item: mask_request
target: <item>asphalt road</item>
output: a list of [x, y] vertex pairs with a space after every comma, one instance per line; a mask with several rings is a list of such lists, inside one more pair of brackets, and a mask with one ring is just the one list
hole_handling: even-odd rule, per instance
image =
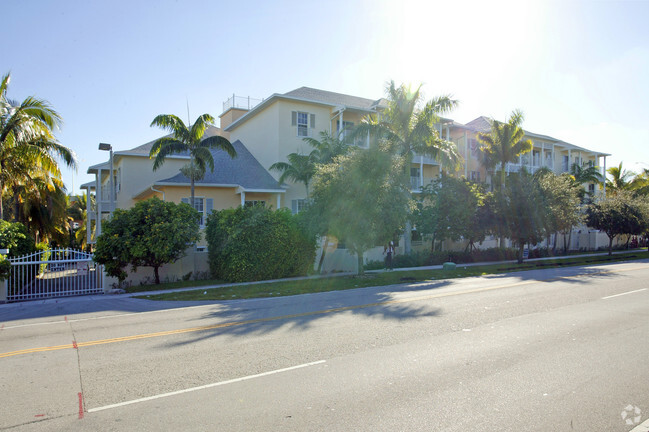
[[330, 431], [628, 431], [649, 419], [649, 282], [649, 260], [608, 265], [559, 269], [289, 297], [204, 304], [153, 302], [120, 296], [0, 305], [0, 427], [20, 431], [95, 430], [99, 431], [220, 430], [247, 431], [293, 430]]

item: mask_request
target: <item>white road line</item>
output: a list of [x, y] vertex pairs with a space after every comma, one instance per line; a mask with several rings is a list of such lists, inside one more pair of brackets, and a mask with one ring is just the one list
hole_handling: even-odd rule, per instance
[[612, 298], [629, 294], [644, 291], [648, 289], [646, 288], [642, 288], [644, 289], [640, 289], [626, 292], [614, 295], [603, 297], [601, 298], [604, 299], [608, 299]]
[[88, 409], [87, 412], [94, 412], [121, 407], [132, 404], [168, 397], [196, 391], [219, 386], [235, 383], [271, 375], [307, 367], [325, 363], [326, 360], [312, 362], [303, 364], [253, 375], [242, 377], [220, 382], [213, 383], [201, 386], [156, 395], [124, 402], [95, 408]]

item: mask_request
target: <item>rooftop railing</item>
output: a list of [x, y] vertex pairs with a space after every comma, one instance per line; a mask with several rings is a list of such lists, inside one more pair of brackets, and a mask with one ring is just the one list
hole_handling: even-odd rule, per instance
[[237, 96], [234, 94], [223, 103], [223, 112], [227, 111], [227, 110], [232, 108], [245, 109], [249, 110], [263, 101], [263, 99], [252, 98], [248, 96], [248, 97]]

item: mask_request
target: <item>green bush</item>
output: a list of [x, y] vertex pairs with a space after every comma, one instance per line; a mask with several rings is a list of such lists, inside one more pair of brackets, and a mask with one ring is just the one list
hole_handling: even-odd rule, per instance
[[28, 230], [22, 223], [19, 222], [11, 223], [0, 219], [0, 249], [9, 249], [8, 257], [11, 258], [26, 255], [35, 251], [35, 247], [33, 239]]
[[[480, 262], [487, 262], [515, 260], [517, 256], [517, 250], [509, 248], [504, 249], [498, 248], [490, 248], [488, 249], [479, 249], [472, 252], [456, 251], [436, 251], [432, 253], [429, 251], [422, 251], [416, 252], [406, 255], [396, 255], [393, 259], [393, 267], [397, 268], [418, 267], [435, 265], [439, 265], [449, 261], [458, 264]], [[365, 266], [366, 270], [370, 270], [383, 269], [385, 265], [383, 261], [370, 261]], [[534, 258], [542, 256], [548, 256], [547, 251], [537, 250], [530, 250], [530, 258]]]
[[1, 282], [8, 278], [10, 274], [11, 266], [10, 262], [8, 261], [4, 255], [0, 255], [0, 282]]
[[296, 216], [295, 218], [287, 208], [274, 211], [262, 206], [251, 206], [214, 212], [208, 217], [206, 232], [210, 270], [214, 278], [235, 282], [272, 279], [304, 275], [313, 267], [315, 256], [315, 236], [309, 235]]

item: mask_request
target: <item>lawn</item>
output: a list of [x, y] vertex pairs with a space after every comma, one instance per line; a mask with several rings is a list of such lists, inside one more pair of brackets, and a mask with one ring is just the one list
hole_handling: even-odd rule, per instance
[[[583, 265], [642, 259], [649, 257], [646, 252], [633, 251], [627, 254], [608, 256], [594, 256], [526, 262], [521, 265], [506, 263], [478, 266], [459, 266], [454, 270], [416, 270], [367, 273], [362, 276], [351, 276], [323, 277], [307, 279], [227, 286], [151, 295], [144, 295], [136, 298], [153, 300], [195, 301], [243, 299], [284, 296], [340, 290], [345, 290], [364, 287], [390, 285], [447, 279], [505, 273], [519, 271]], [[179, 288], [176, 283], [171, 287], [166, 284], [151, 287], [158, 290]], [[201, 285], [213, 285], [221, 282], [215, 281], [201, 281]], [[190, 286], [196, 286], [196, 282], [186, 282]]]

